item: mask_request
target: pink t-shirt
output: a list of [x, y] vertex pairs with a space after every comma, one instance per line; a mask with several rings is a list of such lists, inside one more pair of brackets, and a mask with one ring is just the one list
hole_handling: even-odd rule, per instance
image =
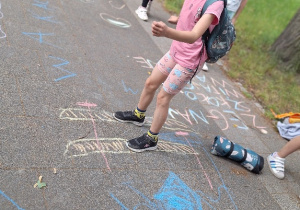
[[[183, 67], [187, 68], [194, 69], [198, 66], [200, 60], [200, 67], [204, 63], [207, 58], [207, 54], [205, 48], [202, 55], [200, 59], [200, 52], [203, 46], [201, 36], [197, 41], [192, 44], [177, 41], [173, 40], [170, 50], [171, 55], [177, 63]], [[200, 18], [201, 10], [207, 0], [185, 0], [182, 8], [176, 28], [176, 30], [181, 31], [191, 31], [194, 27]], [[219, 22], [219, 19], [223, 10], [224, 6], [223, 1], [217, 1], [208, 7], [205, 14], [214, 14], [215, 18], [209, 28], [210, 32]]]

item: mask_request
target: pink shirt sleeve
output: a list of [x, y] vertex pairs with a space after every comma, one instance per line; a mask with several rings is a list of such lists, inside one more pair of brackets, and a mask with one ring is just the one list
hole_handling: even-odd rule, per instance
[[204, 14], [214, 14], [215, 16], [214, 21], [213, 19], [212, 25], [217, 25], [219, 22], [220, 17], [224, 7], [224, 5], [223, 1], [217, 1], [215, 2], [207, 8], [207, 9]]
[[[192, 44], [177, 41], [173, 40], [170, 50], [170, 55], [174, 58], [175, 62], [185, 68], [195, 69], [198, 65], [202, 66], [207, 58], [206, 50], [204, 46], [201, 37]], [[198, 18], [200, 14], [204, 4], [205, 4], [206, 0], [185, 0], [181, 11], [179, 20], [176, 27], [176, 30], [181, 31], [191, 31], [197, 23]], [[213, 14], [215, 17], [212, 23], [209, 27], [210, 33], [213, 29], [219, 22], [220, 17], [224, 7], [223, 1], [217, 1], [208, 7], [204, 14]], [[202, 55], [201, 53], [201, 49], [204, 49]]]

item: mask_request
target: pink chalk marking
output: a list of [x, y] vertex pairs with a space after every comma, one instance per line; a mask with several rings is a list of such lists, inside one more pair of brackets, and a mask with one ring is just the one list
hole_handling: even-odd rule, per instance
[[226, 127], [221, 130], [226, 130], [230, 127], [229, 126], [228, 122], [223, 114], [217, 110], [213, 109], [212, 109], [208, 111], [210, 112], [209, 113], [213, 115], [211, 116], [205, 116], [208, 117], [215, 119], [221, 119], [219, 117], [213, 114], [213, 112], [216, 112], [220, 114], [223, 118], [226, 124]]
[[90, 108], [91, 107], [96, 107], [97, 105], [92, 103], [88, 103], [87, 101], [85, 102], [78, 102], [76, 103], [77, 105]]
[[[96, 107], [97, 105], [92, 103], [88, 103], [87, 101], [85, 102], [81, 102], [75, 103], [80, 106], [88, 107], [89, 110], [89, 114], [91, 118], [93, 125], [94, 132], [96, 141], [99, 148], [101, 148], [101, 146], [98, 140], [98, 137], [96, 129], [96, 124], [93, 117], [90, 112], [90, 107]], [[109, 166], [108, 161], [104, 153], [101, 150], [101, 153], [106, 163], [107, 168], [111, 171], [110, 167]]]
[[175, 135], [178, 136], [187, 136], [190, 134], [187, 132], [177, 131], [179, 132], [175, 132]]
[[185, 114], [179, 112], [179, 110], [174, 110], [179, 114], [188, 122], [192, 125], [194, 124], [191, 122], [189, 114], [187, 113], [187, 109], [185, 109]]
[[252, 117], [253, 121], [253, 126], [259, 129], [262, 129], [267, 127], [256, 126], [255, 122], [256, 120], [255, 121], [256, 117], [255, 115], [245, 114], [240, 114], [242, 115]]
[[186, 137], [185, 138], [185, 139], [189, 145], [192, 149], [195, 154], [196, 160], [197, 158], [198, 163], [201, 167], [206, 178], [211, 188], [212, 190], [213, 188], [211, 181], [206, 173], [206, 171], [204, 169], [202, 164], [201, 163], [201, 162], [196, 154], [196, 152]]

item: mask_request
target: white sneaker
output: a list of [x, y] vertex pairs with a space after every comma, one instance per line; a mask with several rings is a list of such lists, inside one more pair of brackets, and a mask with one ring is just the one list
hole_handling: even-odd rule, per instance
[[139, 18], [145, 21], [149, 20], [148, 19], [147, 13], [147, 9], [141, 6], [139, 6], [139, 8], [135, 11]]
[[282, 179], [284, 178], [284, 163], [285, 159], [283, 158], [278, 157], [274, 157], [274, 153], [272, 154], [267, 157], [267, 161], [270, 169], [274, 176], [275, 175], [277, 178]]
[[208, 67], [206, 63], [205, 62], [202, 68], [204, 71], [208, 71]]

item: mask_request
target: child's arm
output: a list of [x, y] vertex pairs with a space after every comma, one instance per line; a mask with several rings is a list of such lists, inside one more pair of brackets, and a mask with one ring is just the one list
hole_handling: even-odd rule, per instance
[[168, 27], [165, 23], [161, 22], [156, 22], [155, 20], [152, 24], [152, 31], [153, 35], [159, 37], [163, 36], [171, 39], [192, 44], [202, 36], [211, 24], [215, 17], [215, 15], [211, 14], [204, 14], [191, 31], [178, 31], [172, 28]]

